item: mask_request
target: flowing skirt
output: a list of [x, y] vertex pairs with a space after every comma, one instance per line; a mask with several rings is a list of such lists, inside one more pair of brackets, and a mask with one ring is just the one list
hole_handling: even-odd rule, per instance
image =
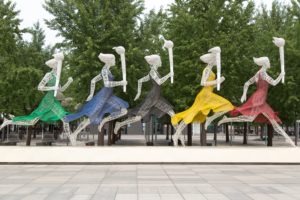
[[[231, 114], [231, 116], [235, 117], [239, 115], [250, 116], [256, 116], [255, 120], [253, 121], [260, 123], [269, 123], [269, 119], [274, 119], [276, 122], [281, 123], [281, 121], [276, 112], [273, 111], [266, 101], [266, 92], [262, 90], [257, 90], [244, 104], [239, 107], [235, 108], [230, 114]], [[265, 116], [266, 114], [268, 118]]]
[[178, 123], [182, 120], [183, 120], [185, 124], [189, 124], [193, 122], [198, 122], [203, 123], [206, 119], [207, 115], [212, 111], [216, 113], [217, 112], [221, 112], [228, 111], [228, 112], [234, 109], [234, 107], [229, 101], [222, 97], [205, 88], [198, 93], [198, 94], [192, 106], [188, 109], [173, 116], [171, 120], [173, 125], [179, 124]]
[[113, 95], [113, 90], [112, 88], [104, 87], [88, 102], [76, 113], [65, 116], [64, 121], [69, 122], [73, 121], [80, 118], [84, 116], [88, 117], [90, 119], [90, 123], [96, 125], [100, 124], [105, 114], [110, 114], [115, 113], [119, 111], [123, 108], [128, 108], [129, 106], [127, 102], [123, 100], [118, 97]]
[[31, 121], [37, 118], [44, 122], [51, 123], [55, 121], [61, 120], [64, 116], [68, 114], [61, 105], [61, 104], [54, 96], [54, 95], [53, 91], [51, 91], [46, 94], [37, 108], [29, 115], [16, 117], [12, 119], [13, 122], [17, 122], [22, 121], [22, 122]]

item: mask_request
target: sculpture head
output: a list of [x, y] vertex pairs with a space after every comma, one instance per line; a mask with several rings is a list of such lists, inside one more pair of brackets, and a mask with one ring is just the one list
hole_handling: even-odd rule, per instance
[[115, 56], [112, 54], [106, 54], [100, 53], [98, 57], [100, 60], [101, 61], [107, 65], [110, 66], [114, 66], [115, 64]]
[[207, 53], [209, 54], [202, 55], [200, 58], [200, 60], [207, 64], [212, 66], [216, 65], [216, 61], [215, 56], [213, 53]]
[[56, 59], [52, 58], [54, 59], [51, 59], [47, 61], [46, 62], [45, 64], [49, 67], [53, 69], [56, 69], [58, 63]]
[[159, 67], [161, 67], [162, 64], [161, 59], [159, 55], [152, 55], [148, 56], [145, 56], [145, 59], [147, 63], [156, 69]]
[[264, 68], [265, 69], [271, 68], [270, 67], [270, 61], [268, 57], [262, 57], [258, 58], [253, 58], [253, 59], [256, 65], [257, 64], [259, 66]]
[[220, 60], [220, 57], [221, 51], [220, 47], [213, 47], [215, 48], [211, 48], [208, 52], [210, 53], [201, 56], [200, 59], [202, 61], [207, 64], [211, 66], [215, 66], [219, 64]]

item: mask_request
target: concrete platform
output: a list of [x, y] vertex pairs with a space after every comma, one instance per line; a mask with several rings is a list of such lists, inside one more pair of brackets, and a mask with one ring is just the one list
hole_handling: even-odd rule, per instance
[[63, 164], [72, 164], [76, 163], [85, 164], [108, 164], [117, 163], [121, 164], [154, 163], [162, 163], [166, 164], [177, 163], [185, 163], [190, 164], [194, 163], [201, 164], [201, 163], [206, 164], [210, 163], [213, 164], [300, 164], [300, 148], [284, 147], [207, 147], [130, 147], [119, 147], [115, 146], [111, 147], [23, 147], [17, 146], [15, 147], [0, 147], [0, 164], [15, 163], [21, 163], [28, 164], [32, 163]]

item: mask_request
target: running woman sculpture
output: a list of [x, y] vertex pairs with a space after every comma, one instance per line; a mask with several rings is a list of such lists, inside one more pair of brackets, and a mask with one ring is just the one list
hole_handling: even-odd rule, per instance
[[54, 58], [46, 62], [46, 65], [52, 69], [52, 71], [47, 73], [39, 84], [38, 86], [38, 90], [43, 91], [48, 91], [44, 97], [39, 105], [30, 115], [26, 116], [14, 117], [10, 120], [5, 119], [3, 123], [0, 128], [0, 130], [7, 125], [13, 124], [16, 125], [21, 125], [28, 126], [35, 125], [39, 120], [50, 123], [58, 120], [62, 120], [66, 134], [69, 135], [69, 131], [68, 126], [63, 120], [63, 118], [67, 113], [61, 105], [57, 98], [64, 95], [61, 94], [69, 87], [73, 80], [70, 76], [68, 81], [63, 87], [59, 87], [59, 80], [62, 64], [64, 57], [62, 53], [53, 54]]
[[[127, 80], [119, 81], [113, 81], [114, 77], [110, 71], [110, 67], [115, 66], [115, 56], [112, 54], [104, 54], [100, 53], [99, 58], [105, 64], [100, 74], [93, 78], [91, 82], [90, 94], [87, 99], [88, 102], [76, 113], [68, 115], [64, 118], [65, 122], [69, 122], [85, 116], [87, 117], [77, 128], [70, 136], [70, 140], [72, 145], [76, 145], [77, 139], [78, 134], [86, 127], [91, 124], [99, 125], [98, 128], [101, 131], [103, 125], [107, 122], [118, 118], [127, 114], [128, 103], [118, 97], [113, 95], [113, 87], [120, 86], [127, 86]], [[125, 50], [122, 46], [114, 48], [121, 57], [121, 60], [123, 68], [125, 67]], [[104, 87], [94, 96], [96, 82], [100, 81], [102, 79], [104, 83]], [[122, 70], [123, 74], [127, 71]], [[105, 114], [109, 114], [106, 118]], [[124, 91], [127, 90], [123, 87]]]
[[[203, 71], [201, 82], [201, 86], [205, 86], [198, 94], [192, 106], [188, 109], [184, 111], [174, 115], [172, 118], [172, 124], [175, 125], [179, 124], [173, 138], [174, 146], [178, 146], [178, 139], [180, 139], [182, 145], [184, 145], [184, 139], [182, 133], [183, 129], [189, 124], [193, 122], [198, 122], [202, 123], [206, 121], [205, 128], [215, 119], [234, 109], [234, 106], [227, 100], [217, 94], [213, 93], [214, 87], [221, 87], [217, 86], [224, 82], [225, 78], [220, 76], [221, 65], [220, 58], [221, 50], [219, 47], [215, 47], [209, 50], [210, 53], [204, 55], [199, 58], [208, 65]], [[219, 76], [216, 80], [216, 76], [212, 70], [213, 66], [217, 66]], [[212, 110], [215, 114], [212, 116], [207, 118], [207, 116]]]
[[157, 70], [162, 64], [161, 59], [159, 55], [155, 55], [145, 56], [145, 60], [150, 66], [150, 72], [144, 77], [138, 80], [138, 92], [134, 100], [136, 100], [140, 97], [141, 93], [142, 85], [143, 83], [151, 80], [152, 88], [143, 102], [135, 108], [131, 110], [128, 114], [129, 118], [126, 120], [121, 122], [117, 122], [115, 126], [114, 133], [117, 134], [118, 130], [123, 126], [139, 121], [144, 118], [144, 121], [148, 121], [151, 114], [155, 115], [159, 118], [166, 114], [170, 115], [172, 117], [174, 113], [172, 106], [168, 101], [161, 96], [161, 85], [170, 78], [171, 78], [175, 75], [172, 73], [173, 69], [173, 61], [172, 50], [174, 45], [172, 41], [166, 40], [163, 37], [164, 41], [164, 48], [167, 48], [169, 53], [169, 57], [171, 72], [167, 75], [161, 78], [159, 73]]
[[[273, 42], [276, 46], [280, 48], [281, 69], [281, 73], [275, 80], [270, 77], [267, 73], [267, 71], [270, 67], [270, 62], [268, 57], [254, 58], [254, 62], [261, 68], [252, 78], [245, 83], [244, 88], [243, 94], [241, 98], [242, 104], [245, 100], [245, 103], [231, 112], [233, 118], [224, 118], [218, 122], [219, 125], [230, 122], [251, 122], [270, 123], [273, 127], [275, 131], [284, 136], [287, 141], [293, 146], [296, 146], [291, 139], [281, 127], [278, 123], [281, 123], [281, 121], [277, 115], [267, 103], [267, 97], [269, 85], [275, 86], [283, 79], [285, 75], [284, 66], [284, 53], [283, 49], [285, 44], [285, 40], [281, 38], [274, 38]], [[248, 87], [256, 82], [257, 89], [247, 101], [246, 100], [247, 96]]]

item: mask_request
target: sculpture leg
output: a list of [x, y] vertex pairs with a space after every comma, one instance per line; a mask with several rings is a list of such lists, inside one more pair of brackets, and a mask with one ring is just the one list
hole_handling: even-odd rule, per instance
[[253, 122], [254, 120], [257, 116], [241, 116], [230, 118], [228, 118], [224, 116], [224, 118], [218, 122], [218, 126], [225, 123], [236, 122]]
[[114, 132], [114, 134], [117, 134], [119, 130], [122, 126], [130, 124], [141, 120], [143, 118], [140, 116], [136, 116], [134, 117], [129, 118], [126, 120], [121, 122], [117, 122], [115, 125]]
[[0, 130], [6, 126], [8, 125], [12, 125], [13, 123], [13, 125], [28, 126], [32, 126], [36, 124], [39, 120], [39, 118], [36, 118], [30, 121], [18, 121], [14, 122], [11, 120], [7, 120], [9, 119], [4, 118], [4, 121], [0, 127]]
[[0, 127], [0, 130], [2, 130], [5, 126], [13, 124], [12, 120], [9, 120], [4, 117], [4, 120]]
[[71, 132], [70, 128], [69, 123], [65, 122], [62, 118], [63, 126], [63, 130], [65, 134], [66, 134], [68, 138], [70, 138]]
[[284, 137], [289, 144], [291, 144], [291, 146], [296, 147], [296, 146], [289, 136], [287, 134], [281, 127], [274, 119], [270, 119], [268, 115], [267, 114], [263, 114], [266, 115], [264, 116], [268, 118], [274, 129], [274, 131], [278, 133]]
[[179, 138], [183, 146], [185, 146], [184, 142], [184, 138], [182, 134], [183, 129], [188, 125], [183, 122], [185, 121], [181, 121], [179, 125], [178, 124], [177, 129], [174, 135], [173, 136], [173, 140], [174, 146], [178, 146], [178, 140]]
[[85, 119], [84, 120], [84, 121], [80, 123], [76, 130], [71, 134], [70, 134], [69, 138], [72, 146], [75, 146], [77, 142], [77, 137], [80, 132], [89, 125], [90, 125], [90, 120], [91, 119], [87, 118]]
[[229, 111], [225, 111], [221, 112], [213, 113], [215, 114], [209, 117], [207, 117], [205, 124], [205, 130], [207, 130], [208, 126], [216, 119], [221, 116], [227, 113]]
[[106, 123], [113, 120], [118, 119], [118, 118], [123, 116], [127, 114], [128, 110], [124, 108], [122, 108], [121, 111], [119, 111], [112, 113], [108, 116], [104, 118], [103, 119], [98, 127], [99, 132], [101, 132], [102, 128], [104, 125]]

